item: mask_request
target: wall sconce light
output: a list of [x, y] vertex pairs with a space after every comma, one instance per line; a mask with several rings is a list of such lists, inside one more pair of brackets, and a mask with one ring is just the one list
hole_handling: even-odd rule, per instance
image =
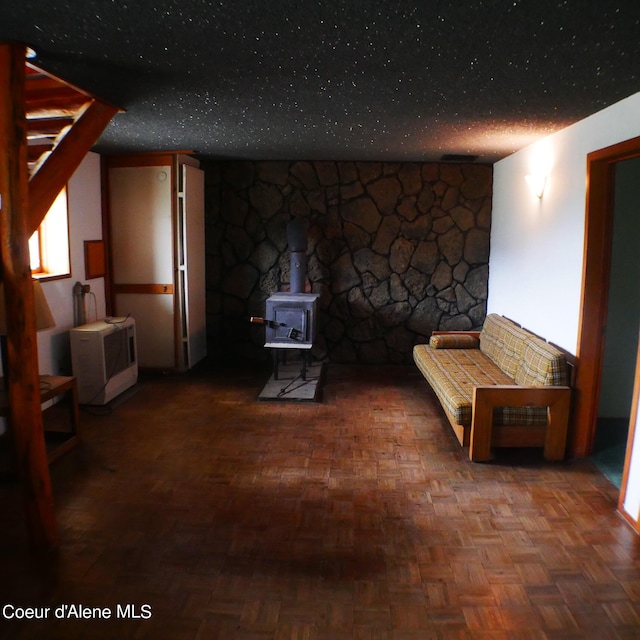
[[543, 175], [526, 175], [525, 178], [533, 194], [540, 199], [542, 198], [546, 184], [547, 176]]

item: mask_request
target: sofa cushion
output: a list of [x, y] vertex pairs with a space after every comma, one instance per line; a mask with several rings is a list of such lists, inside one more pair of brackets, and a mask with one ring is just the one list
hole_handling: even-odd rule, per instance
[[548, 416], [547, 408], [534, 406], [510, 407], [503, 406], [494, 408], [493, 415], [493, 425], [526, 426], [544, 426], [547, 424]]
[[539, 338], [533, 337], [527, 342], [521, 367], [517, 372], [515, 378], [516, 384], [528, 386], [559, 385], [563, 386], [568, 384], [566, 357], [559, 349]]
[[472, 397], [474, 387], [479, 385], [514, 384], [514, 380], [508, 376], [484, 354], [478, 349], [436, 349], [423, 344], [414, 346], [413, 354], [415, 363], [436, 394], [440, 402], [457, 424], [467, 426], [471, 425], [472, 411]]
[[480, 349], [501, 369], [514, 380], [523, 360], [527, 340], [530, 334], [512, 322], [503, 317], [496, 314], [490, 314], [485, 318], [480, 337]]
[[565, 355], [557, 348], [505, 318], [496, 314], [490, 314], [486, 317], [480, 336], [480, 349], [520, 386], [567, 385], [568, 381], [566, 361]]

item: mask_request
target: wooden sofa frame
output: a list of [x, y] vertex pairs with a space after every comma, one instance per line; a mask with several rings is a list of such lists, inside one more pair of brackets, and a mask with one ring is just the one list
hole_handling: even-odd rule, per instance
[[[545, 459], [551, 461], [562, 461], [565, 456], [571, 406], [572, 386], [525, 386], [515, 385], [481, 385], [474, 387], [472, 399], [472, 420], [470, 429], [457, 423], [445, 408], [444, 411], [461, 445], [469, 447], [469, 459], [475, 463], [490, 460], [492, 447], [543, 447]], [[547, 424], [542, 426], [502, 425], [493, 427], [493, 409], [502, 406], [516, 407], [533, 406], [547, 407]], [[469, 335], [479, 338], [481, 332], [473, 331], [433, 331], [432, 335]], [[564, 351], [567, 361], [570, 382], [574, 379], [575, 363], [573, 356], [556, 345], [552, 345]]]

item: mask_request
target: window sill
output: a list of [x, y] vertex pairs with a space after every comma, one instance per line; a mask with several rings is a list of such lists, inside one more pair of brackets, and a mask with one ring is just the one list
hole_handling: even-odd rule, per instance
[[55, 280], [59, 280], [68, 278], [72, 278], [70, 273], [58, 273], [60, 274], [52, 273], [44, 273], [32, 273], [32, 278], [39, 280], [41, 282], [46, 282]]

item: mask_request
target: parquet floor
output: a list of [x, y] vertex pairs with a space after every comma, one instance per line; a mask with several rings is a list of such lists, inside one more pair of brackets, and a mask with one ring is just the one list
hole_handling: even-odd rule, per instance
[[[255, 400], [268, 375], [263, 371], [239, 371], [142, 380], [135, 394], [106, 415], [82, 414], [84, 444], [51, 466], [61, 540], [60, 551], [44, 559], [30, 555], [26, 546], [19, 488], [12, 482], [0, 483], [0, 606], [51, 607], [47, 620], [9, 621], [0, 614], [0, 638], [38, 639], [269, 640], [394, 640], [640, 638], [640, 539], [616, 513], [617, 491], [589, 460], [545, 464], [539, 451], [504, 451], [490, 464], [472, 464], [460, 449], [425, 382], [411, 367], [333, 367], [328, 368], [322, 404], [265, 402]], [[54, 615], [60, 605], [76, 605], [59, 620]], [[92, 617], [78, 619], [80, 604]]]

